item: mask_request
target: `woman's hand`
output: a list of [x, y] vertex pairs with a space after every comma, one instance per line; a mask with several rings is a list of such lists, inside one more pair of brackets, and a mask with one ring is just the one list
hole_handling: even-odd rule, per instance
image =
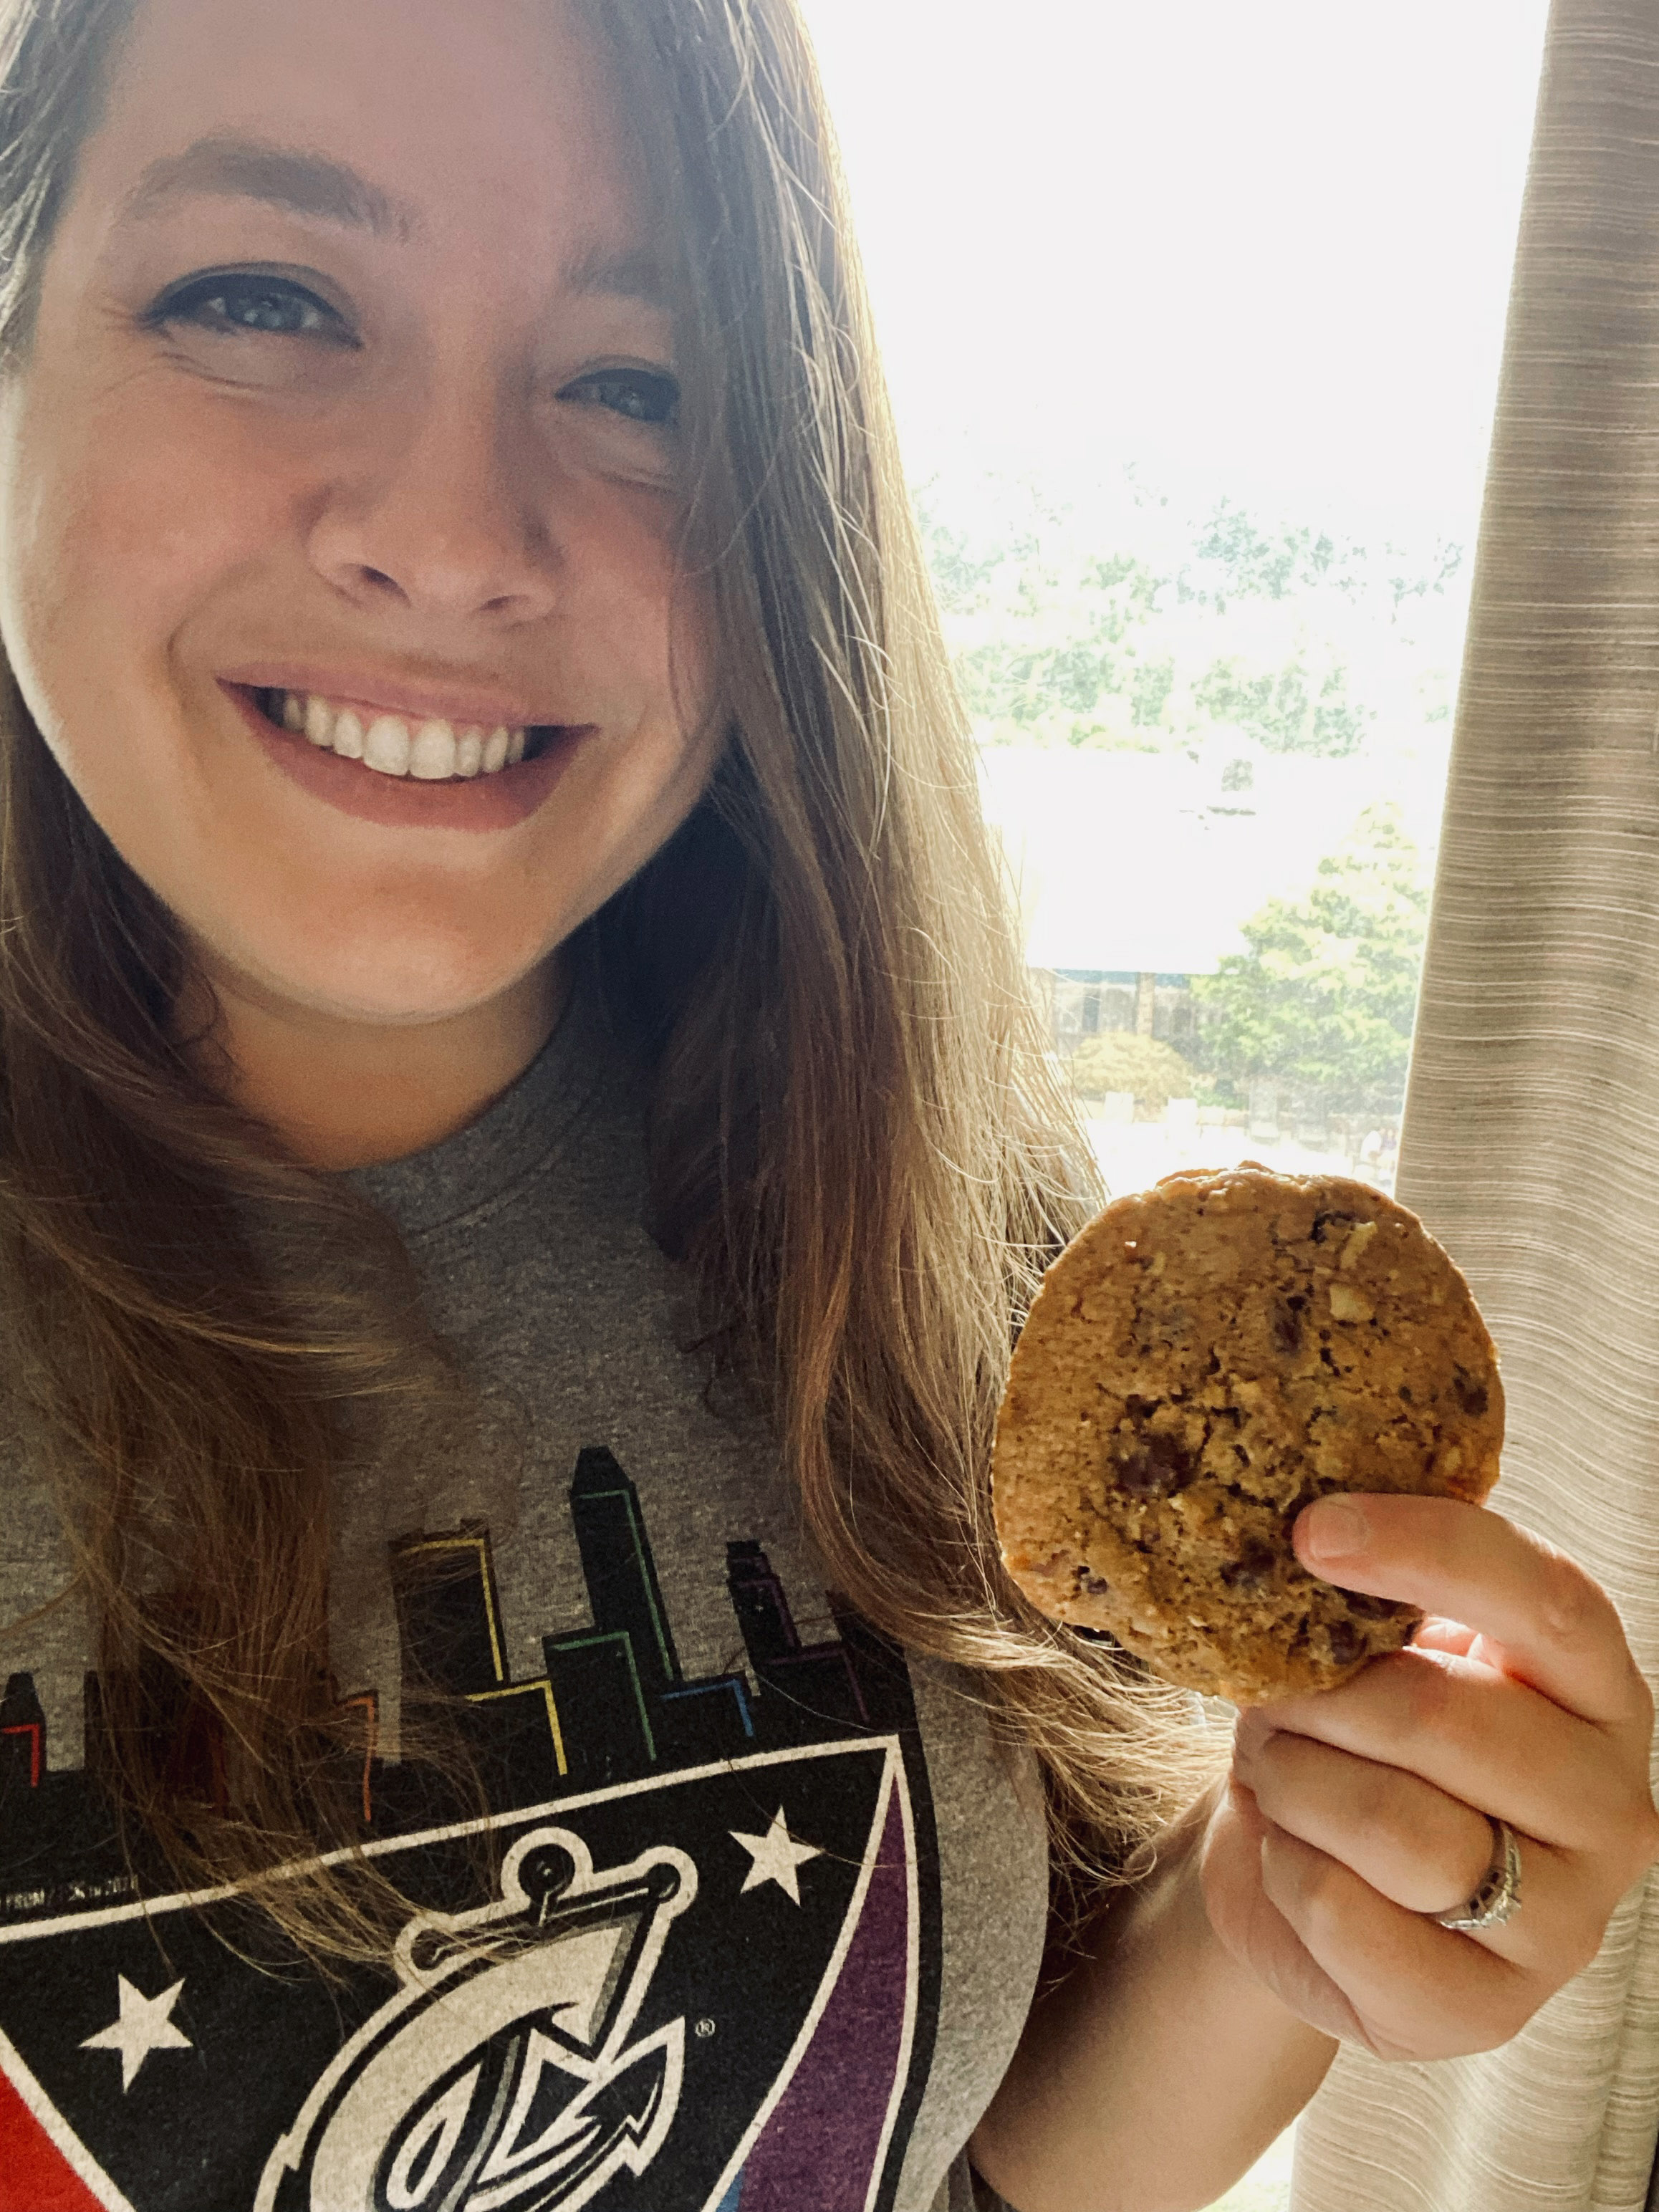
[[[1493, 1513], [1445, 1500], [1369, 1495], [1309, 1508], [1295, 1531], [1303, 1563], [1341, 1586], [1413, 1602], [1430, 1612], [1411, 1648], [1372, 1663], [1340, 1689], [1256, 1709], [1241, 1719], [1229, 1785], [1173, 1832], [1151, 1874], [1108, 1908], [1078, 1965], [1035, 2004], [1018, 2053], [974, 2140], [985, 2178], [1026, 2212], [1186, 2212], [1216, 2200], [1308, 2100], [1343, 2038], [1387, 2058], [1439, 2059], [1500, 2045], [1595, 1954], [1615, 1903], [1659, 1855], [1648, 1760], [1654, 1711], [1608, 1598], [1577, 1566]], [[1465, 1905], [1492, 1859], [1492, 1815], [1507, 1820], [1521, 1844], [1521, 1907], [1505, 1924], [1476, 1935], [1443, 1929], [1429, 1916]]]
[[[1304, 1566], [1341, 1587], [1417, 1604], [1428, 1613], [1411, 1647], [1370, 1664], [1340, 1689], [1258, 1707], [1240, 1718], [1230, 1784], [1206, 1836], [1201, 1877], [1211, 1923], [1222, 1943], [1304, 2021], [1388, 2058], [1435, 2059], [1494, 2047], [1510, 2038], [1551, 1995], [1594, 1959], [1615, 1903], [1659, 1856], [1659, 1826], [1649, 1783], [1654, 1708], [1609, 1598], [1575, 1563], [1492, 1512], [1443, 1499], [1370, 1495], [1310, 1506], [1297, 1521], [1294, 1541]], [[1492, 1815], [1508, 1821], [1521, 1845], [1521, 1908], [1504, 1924], [1478, 1934], [1448, 1931], [1427, 1916], [1462, 1908], [1479, 1886], [1493, 1855]]]

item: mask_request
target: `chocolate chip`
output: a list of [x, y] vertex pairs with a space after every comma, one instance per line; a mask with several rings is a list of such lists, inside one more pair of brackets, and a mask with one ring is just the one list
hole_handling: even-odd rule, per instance
[[1339, 1666], [1346, 1666], [1359, 1656], [1364, 1647], [1358, 1633], [1350, 1622], [1340, 1620], [1330, 1625], [1328, 1630], [1328, 1642], [1333, 1662]]
[[1075, 1584], [1080, 1592], [1097, 1596], [1104, 1596], [1109, 1593], [1109, 1584], [1107, 1580], [1096, 1574], [1085, 1566], [1079, 1565], [1075, 1571]]
[[1332, 1241], [1331, 1232], [1335, 1230], [1350, 1231], [1356, 1225], [1358, 1217], [1333, 1212], [1316, 1215], [1311, 1233], [1316, 1243], [1323, 1243]]
[[1485, 1415], [1488, 1410], [1490, 1401], [1488, 1391], [1485, 1384], [1459, 1367], [1455, 1371], [1452, 1389], [1458, 1405], [1466, 1414], [1476, 1418]]
[[1116, 1471], [1119, 1485], [1132, 1497], [1145, 1501], [1170, 1497], [1190, 1485], [1199, 1474], [1197, 1457], [1176, 1437], [1161, 1433], [1150, 1435], [1133, 1445], [1117, 1462]]
[[1401, 1400], [1408, 1404], [1413, 1402], [1413, 1394], [1409, 1387], [1403, 1384], [1399, 1386], [1398, 1394]]
[[1238, 1559], [1225, 1562], [1220, 1571], [1221, 1582], [1230, 1589], [1249, 1591], [1261, 1589], [1271, 1577], [1277, 1563], [1277, 1555], [1270, 1546], [1255, 1539], [1247, 1541]]
[[1302, 1333], [1300, 1319], [1287, 1301], [1274, 1304], [1271, 1319], [1271, 1332], [1274, 1348], [1286, 1357], [1294, 1356], [1301, 1348]]
[[1346, 1594], [1346, 1601], [1352, 1612], [1364, 1618], [1381, 1621], [1395, 1619], [1401, 1609], [1396, 1601], [1363, 1594], [1351, 1592]]

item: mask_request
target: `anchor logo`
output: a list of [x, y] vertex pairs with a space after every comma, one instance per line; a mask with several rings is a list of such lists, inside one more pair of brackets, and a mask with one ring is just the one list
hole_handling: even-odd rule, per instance
[[672, 1923], [696, 1895], [696, 1867], [684, 1851], [658, 1847], [623, 1866], [596, 1872], [586, 1844], [568, 1830], [546, 1826], [521, 1838], [504, 1860], [500, 1900], [467, 1913], [416, 1915], [402, 1933], [395, 1955], [401, 1987], [339, 2051], [266, 2165], [255, 2212], [579, 2212], [621, 2171], [641, 2174], [657, 2156], [673, 2126], [683, 2082], [685, 2022], [678, 2019], [635, 2042], [629, 2039]]

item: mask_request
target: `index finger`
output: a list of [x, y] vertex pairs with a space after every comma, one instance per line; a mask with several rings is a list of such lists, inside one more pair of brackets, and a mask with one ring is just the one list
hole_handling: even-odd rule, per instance
[[1299, 1515], [1292, 1535], [1297, 1556], [1309, 1571], [1343, 1588], [1410, 1603], [1479, 1631], [1501, 1668], [1570, 1711], [1602, 1725], [1650, 1722], [1651, 1701], [1630, 1652], [1617, 1611], [1604, 1590], [1569, 1557], [1491, 1510], [1441, 1498], [1364, 1492], [1321, 1499]]

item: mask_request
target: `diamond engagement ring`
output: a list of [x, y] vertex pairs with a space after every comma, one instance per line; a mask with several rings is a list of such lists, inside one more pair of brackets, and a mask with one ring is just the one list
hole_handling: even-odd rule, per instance
[[1429, 1916], [1444, 1929], [1462, 1932], [1482, 1932], [1504, 1924], [1520, 1910], [1521, 1867], [1518, 1842], [1506, 1821], [1491, 1816], [1493, 1841], [1492, 1861], [1480, 1883], [1467, 1905], [1445, 1913]]

